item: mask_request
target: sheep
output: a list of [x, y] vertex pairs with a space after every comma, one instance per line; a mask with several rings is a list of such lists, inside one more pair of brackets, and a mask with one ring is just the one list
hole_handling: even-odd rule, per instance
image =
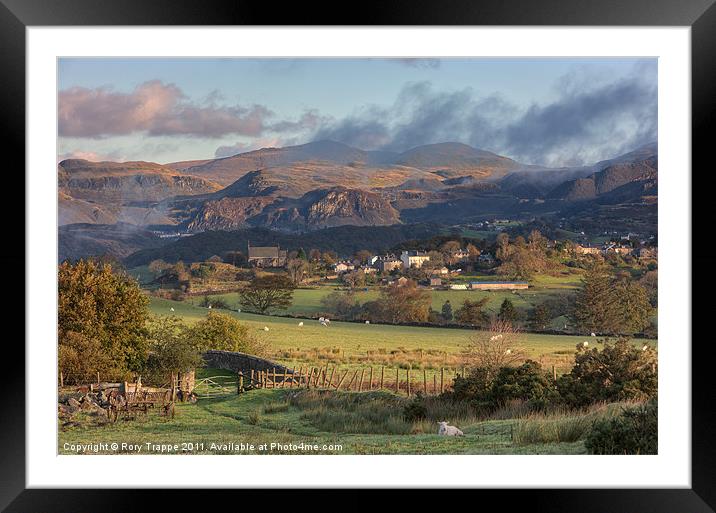
[[270, 329], [266, 326], [264, 326], [263, 330], [266, 332], [270, 331], [268, 330]]
[[591, 334], [591, 337], [596, 337], [596, 335], [593, 331]]
[[458, 428], [454, 426], [449, 426], [447, 422], [443, 421], [438, 423], [439, 425], [438, 435], [445, 436], [464, 436], [464, 433]]
[[298, 326], [301, 327], [305, 324], [303, 323], [302, 321], [298, 323]]
[[370, 322], [371, 321], [367, 320], [366, 319], [365, 324], [370, 324]]
[[583, 343], [583, 347], [587, 347], [589, 345], [588, 341], [584, 341]]
[[173, 307], [172, 308], [171, 306], [170, 311], [174, 312], [175, 311]]

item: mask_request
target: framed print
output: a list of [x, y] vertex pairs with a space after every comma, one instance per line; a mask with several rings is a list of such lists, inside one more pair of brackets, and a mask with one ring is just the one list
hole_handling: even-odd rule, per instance
[[10, 146], [9, 191], [26, 190], [25, 244], [8, 245], [7, 268], [25, 267], [26, 350], [7, 371], [9, 417], [2, 464], [7, 511], [69, 510], [129, 507], [127, 489], [156, 488], [177, 505], [191, 489], [310, 488], [465, 488], [559, 511], [714, 511], [714, 486], [709, 345], [694, 331], [709, 302], [692, 295], [692, 275], [712, 260], [692, 250], [692, 237], [702, 243], [709, 215], [691, 209], [706, 204], [707, 187], [693, 187], [693, 167], [704, 167], [713, 115], [715, 9], [710, 2], [625, 2], [608, 6], [542, 1], [521, 7], [459, 1], [443, 6], [364, 5], [350, 25], [290, 7], [278, 14], [221, 2], [197, 9], [193, 2], [105, 5], [77, 0], [59, 3], [3, 1], [4, 134]]

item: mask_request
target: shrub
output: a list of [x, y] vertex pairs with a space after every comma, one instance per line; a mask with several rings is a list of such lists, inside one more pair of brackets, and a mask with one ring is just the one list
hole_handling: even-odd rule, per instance
[[609, 420], [600, 420], [595, 422], [585, 441], [585, 446], [590, 453], [595, 454], [658, 454], [658, 413], [657, 402], [654, 400], [644, 405], [624, 410], [620, 416]]
[[570, 407], [581, 408], [598, 401], [611, 402], [630, 400], [644, 401], [656, 397], [657, 391], [657, 358], [656, 351], [647, 345], [640, 348], [634, 347], [627, 339], [623, 338], [614, 342], [604, 341], [604, 347], [601, 351], [596, 348], [589, 349], [581, 344], [577, 345], [577, 352], [575, 356], [575, 364], [570, 373], [560, 377], [557, 383], [557, 388], [563, 401]]
[[262, 343], [250, 333], [248, 327], [230, 315], [217, 312], [209, 312], [206, 318], [198, 322], [187, 330], [187, 334], [193, 345], [201, 351], [212, 349], [243, 352], [255, 355], [261, 355], [265, 353], [266, 349]]
[[419, 394], [404, 405], [403, 410], [403, 418], [408, 422], [413, 422], [425, 419], [427, 416], [427, 409], [424, 402], [424, 398]]

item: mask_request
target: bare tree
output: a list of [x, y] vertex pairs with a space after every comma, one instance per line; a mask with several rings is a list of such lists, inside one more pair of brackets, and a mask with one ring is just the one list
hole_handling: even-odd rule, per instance
[[297, 258], [288, 261], [286, 266], [288, 275], [289, 277], [295, 285], [299, 285], [305, 278], [308, 273], [309, 269], [309, 265], [307, 261], [303, 259]]
[[499, 368], [514, 365], [525, 359], [525, 353], [521, 345], [521, 336], [519, 331], [512, 323], [494, 319], [487, 330], [478, 332], [470, 338], [462, 353], [470, 367], [487, 369], [491, 372], [496, 372]]

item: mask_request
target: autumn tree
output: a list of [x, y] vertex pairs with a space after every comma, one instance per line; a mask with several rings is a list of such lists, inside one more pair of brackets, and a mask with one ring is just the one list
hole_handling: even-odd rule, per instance
[[258, 312], [264, 314], [271, 310], [282, 310], [291, 306], [293, 298], [293, 293], [295, 286], [292, 280], [286, 276], [274, 274], [254, 278], [251, 282], [240, 291], [239, 302], [246, 310]]
[[366, 276], [364, 272], [360, 270], [354, 270], [354, 271], [343, 273], [342, 278], [343, 282], [351, 288], [355, 288], [364, 285], [366, 280]]
[[369, 264], [371, 259], [373, 255], [370, 251], [366, 250], [358, 250], [354, 255], [354, 259], [361, 265], [365, 265]]
[[404, 285], [396, 284], [383, 288], [378, 303], [377, 314], [384, 320], [391, 323], [412, 322], [425, 322], [428, 318], [431, 301], [430, 293], [424, 290], [419, 289], [414, 281], [410, 280]]
[[[141, 370], [146, 360], [146, 327], [148, 298], [141, 291], [137, 282], [123, 272], [115, 273], [111, 265], [97, 262], [81, 260], [74, 264], [65, 262], [58, 267], [58, 328], [60, 367], [63, 371], [74, 361], [76, 379], [84, 379], [88, 377], [78, 375], [84, 372], [103, 372], [109, 378], [121, 378], [129, 372]], [[80, 372], [76, 365], [78, 357], [89, 360]]]
[[303, 259], [299, 258], [295, 258], [288, 261], [286, 265], [287, 273], [294, 285], [299, 285], [305, 278], [309, 271], [309, 265], [307, 261]]
[[463, 356], [472, 368], [486, 369], [493, 377], [500, 368], [516, 364], [525, 358], [525, 352], [522, 346], [522, 338], [520, 332], [510, 323], [498, 320], [490, 323], [488, 329], [476, 333], [469, 338], [468, 343], [463, 349]]

